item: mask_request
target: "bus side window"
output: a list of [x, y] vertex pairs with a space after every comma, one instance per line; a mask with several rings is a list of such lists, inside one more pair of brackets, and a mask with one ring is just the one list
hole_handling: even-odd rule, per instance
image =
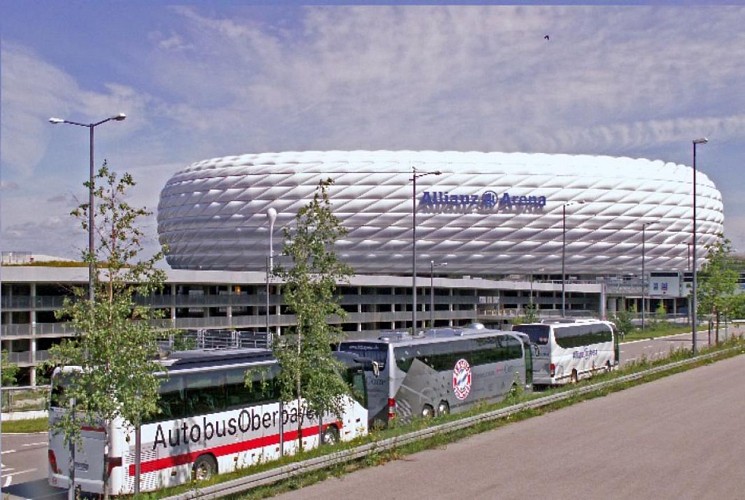
[[160, 420], [180, 418], [187, 414], [184, 396], [183, 379], [180, 375], [176, 375], [170, 377], [162, 382], [160, 389], [160, 398], [159, 402], [160, 412], [158, 415], [151, 417], [156, 420]]

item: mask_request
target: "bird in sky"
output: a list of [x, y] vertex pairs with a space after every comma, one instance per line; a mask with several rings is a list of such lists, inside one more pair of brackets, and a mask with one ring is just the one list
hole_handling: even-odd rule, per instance
[[549, 40], [550, 38], [548, 34], [547, 33], [544, 37], [545, 40]]

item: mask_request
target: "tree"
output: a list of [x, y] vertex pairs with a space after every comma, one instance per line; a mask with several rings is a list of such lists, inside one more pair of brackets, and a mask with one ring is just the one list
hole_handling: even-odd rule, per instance
[[737, 302], [737, 294], [739, 274], [735, 267], [731, 252], [731, 242], [721, 234], [719, 238], [715, 243], [707, 245], [706, 261], [698, 274], [697, 304], [700, 312], [711, 315], [715, 322], [716, 335], [715, 342], [719, 343], [719, 328], [722, 315], [726, 317], [735, 309]]
[[[137, 429], [145, 417], [156, 413], [159, 383], [155, 373], [164, 369], [157, 361], [157, 334], [149, 321], [161, 316], [157, 310], [138, 303], [137, 297], [147, 297], [161, 288], [166, 274], [154, 266], [162, 257], [162, 252], [140, 261], [143, 234], [137, 225], [139, 219], [151, 214], [143, 208], [134, 208], [126, 202], [126, 191], [136, 184], [131, 175], [126, 173], [119, 178], [104, 162], [95, 179], [97, 245], [92, 256], [87, 249], [83, 253], [84, 260], [95, 263], [96, 272], [93, 278], [96, 300], [89, 301], [85, 288], [77, 288], [58, 313], [59, 318], [68, 320], [77, 335], [50, 349], [50, 364], [64, 369], [73, 366], [76, 374], [65, 378], [65, 390], [54, 404], [75, 409], [61, 414], [52, 430], [63, 435], [74, 456], [74, 444], [79, 442], [81, 425], [104, 425], [120, 416]], [[83, 229], [88, 229], [88, 204], [82, 204], [70, 214], [82, 220]], [[74, 470], [71, 465], [70, 476], [74, 484]], [[103, 477], [105, 492], [108, 477]], [[104, 457], [105, 472], [108, 457]]]
[[[335, 243], [347, 233], [337, 217], [333, 215], [327, 189], [334, 183], [331, 179], [320, 180], [312, 201], [297, 212], [294, 227], [285, 228], [282, 255], [291, 259], [292, 265], [287, 267], [277, 266], [274, 271], [283, 281], [283, 295], [288, 307], [296, 316], [296, 326], [290, 330], [291, 335], [284, 335], [272, 342], [273, 351], [281, 366], [278, 382], [281, 400], [287, 403], [295, 401], [299, 410], [304, 402], [307, 415], [321, 416], [331, 413], [341, 416], [345, 397], [350, 392], [340, 373], [341, 367], [332, 356], [331, 346], [343, 339], [341, 328], [327, 324], [331, 316], [344, 318], [345, 312], [338, 303], [339, 298], [336, 293], [337, 283], [347, 281], [353, 272], [350, 267], [338, 259], [334, 249]], [[299, 436], [305, 414], [299, 411], [297, 426]], [[303, 441], [298, 437], [301, 451]]]
[[1, 381], [2, 387], [10, 386], [16, 384], [16, 378], [19, 368], [16, 364], [10, 362], [8, 352], [2, 349], [1, 355], [1, 374], [2, 376]]
[[[1, 383], [0, 387], [5, 388], [5, 387], [15, 385], [17, 373], [19, 369], [17, 365], [9, 361], [9, 357], [7, 351], [3, 350], [0, 353], [0, 363]], [[5, 407], [6, 402], [9, 402], [8, 391], [4, 391], [2, 401], [0, 401], [0, 407]]]

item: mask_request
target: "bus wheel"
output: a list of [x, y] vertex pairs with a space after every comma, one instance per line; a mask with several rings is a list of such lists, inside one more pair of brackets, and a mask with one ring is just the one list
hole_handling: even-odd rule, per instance
[[430, 419], [430, 418], [434, 417], [434, 410], [432, 406], [428, 405], [424, 405], [421, 411], [421, 417], [425, 419]]
[[437, 415], [446, 415], [450, 413], [450, 409], [448, 404], [446, 401], [442, 401], [438, 404], [437, 411]]
[[578, 374], [576, 370], [573, 370], [571, 376], [571, 383], [575, 383], [574, 384], [578, 383]]
[[208, 480], [217, 474], [217, 464], [215, 458], [211, 455], [200, 455], [194, 463], [192, 471], [192, 476], [195, 481], [204, 481]]
[[327, 445], [333, 445], [338, 443], [338, 431], [335, 426], [329, 424], [323, 432], [321, 439], [322, 439], [322, 444]]

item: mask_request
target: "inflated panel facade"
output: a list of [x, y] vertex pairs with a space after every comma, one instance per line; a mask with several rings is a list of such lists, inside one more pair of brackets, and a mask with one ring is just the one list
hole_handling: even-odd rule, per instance
[[[161, 191], [157, 217], [161, 242], [168, 245], [167, 261], [173, 269], [264, 270], [270, 249], [268, 209], [273, 208], [278, 214], [271, 234], [273, 254], [281, 254], [283, 228], [291, 226], [299, 208], [308, 203], [322, 178], [335, 181], [329, 191], [334, 212], [350, 232], [337, 246], [337, 253], [360, 274], [411, 274], [412, 264], [412, 225], [416, 209], [417, 273], [427, 275], [431, 262], [447, 264], [447, 273], [489, 276], [523, 273], [560, 274], [563, 254], [566, 274], [615, 274], [640, 272], [644, 242], [646, 271], [690, 269], [693, 217], [693, 170], [687, 166], [650, 160], [582, 155], [460, 152], [366, 151], [264, 153], [222, 157], [198, 162], [175, 174]], [[699, 265], [707, 243], [712, 243], [723, 230], [723, 206], [720, 192], [705, 174], [697, 172], [697, 224]]]

